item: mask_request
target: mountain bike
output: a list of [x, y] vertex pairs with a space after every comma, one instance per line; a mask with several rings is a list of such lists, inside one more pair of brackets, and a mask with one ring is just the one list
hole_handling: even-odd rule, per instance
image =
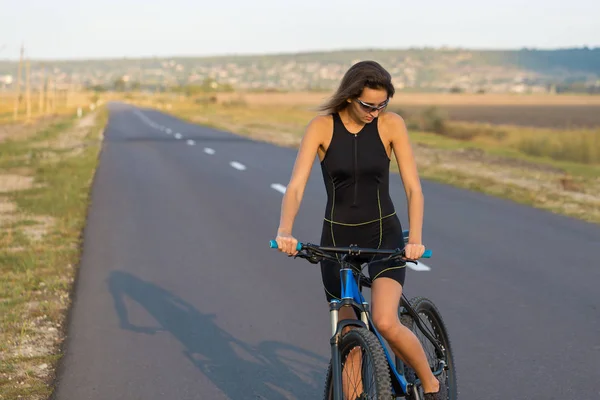
[[[330, 339], [331, 351], [331, 358], [326, 375], [324, 399], [331, 400], [343, 400], [390, 399], [405, 398], [411, 400], [420, 400], [424, 398], [422, 387], [415, 371], [395, 354], [392, 356], [371, 318], [369, 304], [362, 295], [362, 288], [371, 288], [372, 280], [361, 272], [369, 266], [369, 262], [361, 264], [355, 259], [360, 255], [388, 255], [376, 262], [396, 260], [402, 263], [417, 263], [417, 261], [405, 259], [403, 248], [391, 249], [364, 248], [353, 245], [346, 247], [326, 247], [308, 243], [298, 243], [296, 257], [304, 258], [315, 265], [325, 258], [340, 263], [341, 299], [333, 299], [329, 304], [332, 335]], [[447, 330], [440, 313], [432, 301], [424, 297], [418, 297], [408, 300], [403, 293], [398, 312], [400, 321], [416, 335], [424, 349], [433, 373], [440, 380], [442, 397], [451, 400], [457, 400], [457, 380], [453, 355]], [[358, 346], [359, 350], [361, 383], [359, 387], [360, 392], [348, 398], [344, 397], [343, 380], [344, 367], [349, 356]], [[341, 307], [352, 307], [361, 319], [350, 319], [338, 320], [338, 313]], [[422, 258], [431, 258], [431, 250], [426, 250]], [[276, 240], [270, 240], [270, 248], [277, 248]], [[404, 231], [404, 242], [408, 241], [408, 231]], [[346, 377], [346, 384], [352, 378]], [[356, 359], [356, 353], [352, 357]]]

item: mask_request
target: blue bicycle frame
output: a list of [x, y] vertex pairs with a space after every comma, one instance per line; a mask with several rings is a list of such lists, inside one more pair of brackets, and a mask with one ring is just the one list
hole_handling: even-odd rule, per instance
[[[333, 390], [333, 400], [343, 399], [342, 388], [341, 363], [339, 346], [344, 328], [351, 326], [362, 327], [373, 332], [382, 347], [391, 372], [392, 391], [395, 397], [406, 396], [410, 390], [414, 390], [414, 384], [409, 384], [402, 373], [400, 373], [387, 347], [383, 338], [372, 322], [369, 310], [369, 305], [364, 298], [355, 279], [352, 264], [343, 257], [340, 271], [341, 289], [341, 299], [331, 299], [330, 304], [331, 329], [332, 335], [330, 340], [331, 350], [331, 375]], [[345, 306], [350, 306], [360, 314], [360, 319], [338, 320], [339, 310]], [[427, 249], [422, 257], [427, 258], [431, 256], [431, 251]], [[277, 248], [277, 242], [271, 239], [270, 248]], [[408, 237], [408, 231], [403, 231], [405, 243]], [[298, 243], [297, 251], [302, 249], [303, 245]]]
[[[330, 309], [332, 333], [332, 337], [330, 342], [332, 355], [332, 380], [338, 383], [332, 387], [334, 388], [333, 399], [343, 399], [341, 391], [342, 383], [341, 371], [336, 367], [341, 365], [338, 345], [340, 343], [342, 331], [345, 327], [351, 325], [363, 327], [373, 332], [379, 341], [382, 347], [391, 371], [392, 383], [392, 390], [395, 397], [404, 396], [408, 393], [409, 385], [404, 376], [398, 372], [392, 357], [385, 344], [384, 340], [372, 322], [368, 305], [357, 285], [352, 269], [343, 267], [340, 271], [341, 285], [341, 300], [333, 299], [330, 303]], [[338, 321], [338, 310], [344, 306], [351, 306], [360, 311], [360, 322], [354, 319]]]

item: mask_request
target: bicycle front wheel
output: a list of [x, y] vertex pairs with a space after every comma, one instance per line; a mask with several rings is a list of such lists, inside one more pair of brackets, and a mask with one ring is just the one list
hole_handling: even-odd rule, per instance
[[[391, 384], [389, 367], [381, 344], [374, 334], [367, 329], [358, 327], [352, 329], [343, 336], [340, 343], [340, 352], [342, 383], [342, 399], [347, 400], [361, 400], [365, 399], [374, 400], [388, 400], [392, 398]], [[333, 400], [332, 367], [330, 363], [327, 373], [325, 388], [324, 400]]]
[[[422, 297], [417, 297], [409, 300], [409, 306], [417, 313], [422, 326], [427, 331], [444, 350], [444, 354], [441, 354], [419, 326], [414, 320], [412, 316], [406, 312], [402, 313], [400, 317], [401, 323], [413, 332], [421, 344], [424, 350], [432, 371], [436, 371], [439, 366], [439, 361], [442, 360], [446, 363], [446, 367], [438, 378], [441, 384], [440, 392], [444, 400], [456, 400], [458, 395], [456, 370], [448, 332], [439, 311], [430, 299]], [[404, 369], [404, 376], [409, 383], [414, 383], [418, 378], [415, 371], [406, 364], [402, 364], [401, 360], [397, 359], [396, 361], [398, 365], [403, 365]], [[423, 397], [422, 388], [419, 388], [420, 396]], [[413, 399], [410, 393], [406, 398]]]

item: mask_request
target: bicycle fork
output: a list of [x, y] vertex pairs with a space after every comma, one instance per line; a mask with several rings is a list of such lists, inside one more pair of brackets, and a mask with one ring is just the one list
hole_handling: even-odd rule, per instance
[[339, 367], [341, 364], [339, 347], [339, 343], [341, 338], [341, 333], [338, 333], [338, 329], [339, 301], [334, 299], [330, 303], [330, 314], [332, 335], [330, 340], [331, 350], [331, 378], [330, 387], [333, 388], [333, 400], [343, 400], [342, 387], [342, 383], [341, 368]]
[[365, 311], [361, 311], [361, 320], [359, 321], [355, 319], [346, 319], [339, 322], [339, 309], [342, 307], [351, 305], [345, 305], [338, 300], [332, 300], [330, 303], [330, 309], [331, 329], [332, 335], [330, 340], [331, 350], [331, 386], [333, 389], [333, 400], [343, 400], [343, 387], [341, 361], [340, 346], [341, 340], [344, 328], [351, 326], [356, 326], [365, 327], [368, 329], [369, 324], [367, 315]]

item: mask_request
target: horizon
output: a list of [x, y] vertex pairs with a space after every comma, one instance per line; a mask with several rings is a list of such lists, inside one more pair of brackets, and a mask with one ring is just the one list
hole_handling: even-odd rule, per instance
[[[587, 49], [591, 51], [596, 51], [600, 50], [600, 45], [596, 46], [583, 46], [572, 46], [549, 48], [524, 47], [506, 48], [472, 48], [460, 46], [424, 46], [398, 47], [394, 48], [386, 47], [364, 47], [344, 48], [322, 49], [309, 49], [296, 51], [282, 52], [281, 51], [257, 53], [228, 53], [206, 54], [176, 54], [125, 56], [77, 58], [28, 58], [32, 62], [67, 62], [112, 61], [128, 60], [132, 61], [139, 60], [166, 59], [208, 59], [242, 57], [260, 57], [264, 56], [269, 57], [316, 54], [351, 52], [379, 51], [383, 52], [404, 51], [422, 51], [426, 50], [445, 51], [502, 52], [535, 51], [544, 52]], [[19, 54], [13, 58], [0, 58], [0, 62], [6, 62], [8, 63], [19, 62]], [[28, 47], [25, 45], [25, 52]]]

